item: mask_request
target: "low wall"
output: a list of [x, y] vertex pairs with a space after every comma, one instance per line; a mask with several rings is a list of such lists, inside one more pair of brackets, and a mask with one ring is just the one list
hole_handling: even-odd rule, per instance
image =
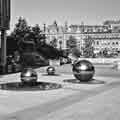
[[120, 58], [80, 58], [80, 60], [84, 59], [89, 61], [93, 63], [100, 63], [104, 64], [111, 63], [120, 62]]

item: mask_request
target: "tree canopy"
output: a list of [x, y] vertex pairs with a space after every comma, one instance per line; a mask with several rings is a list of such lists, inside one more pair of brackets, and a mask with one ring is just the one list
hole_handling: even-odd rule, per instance
[[87, 58], [92, 57], [94, 56], [94, 50], [93, 43], [93, 39], [89, 36], [87, 36], [84, 40], [84, 47], [82, 48], [83, 50], [83, 56], [85, 57], [89, 57]]
[[[61, 56], [63, 56], [64, 58], [63, 52], [59, 50], [53, 46], [46, 44], [45, 38], [45, 34], [43, 34], [42, 30], [41, 32], [40, 26], [37, 24], [33, 26], [29, 26], [25, 18], [20, 17], [18, 20], [19, 21], [15, 24], [15, 28], [14, 29], [8, 38], [10, 40], [6, 42], [10, 42], [15, 44], [11, 44], [13, 45], [8, 47], [8, 48], [12, 47], [14, 49], [10, 49], [13, 51], [11, 52], [19, 51], [19, 52], [21, 56], [21, 57], [26, 55], [25, 53], [25, 51], [29, 57], [23, 58], [28, 59], [30, 64], [32, 60], [33, 62], [33, 58], [32, 56], [34, 52], [34, 54], [36, 53], [40, 55], [41, 56], [42, 56], [47, 59], [57, 59]], [[30, 54], [27, 53], [32, 53]]]
[[71, 49], [76, 47], [77, 46], [77, 42], [75, 37], [71, 35], [67, 41], [67, 43], [66, 43], [68, 48]]

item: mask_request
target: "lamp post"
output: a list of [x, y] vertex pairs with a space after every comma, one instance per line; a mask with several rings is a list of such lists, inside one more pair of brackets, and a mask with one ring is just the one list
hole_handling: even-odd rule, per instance
[[60, 50], [62, 50], [62, 41], [60, 40], [59, 42]]
[[[60, 51], [62, 50], [62, 41], [60, 39], [59, 43]], [[62, 65], [62, 57], [60, 57], [60, 65]]]
[[44, 38], [43, 37], [45, 43], [46, 41], [46, 24], [44, 24], [44, 32], [43, 36]]

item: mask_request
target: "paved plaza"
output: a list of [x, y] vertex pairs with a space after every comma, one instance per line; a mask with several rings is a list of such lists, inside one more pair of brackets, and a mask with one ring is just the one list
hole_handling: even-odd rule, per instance
[[[120, 70], [114, 69], [109, 65], [105, 65], [101, 66], [99, 65], [95, 65], [95, 70], [96, 72], [94, 77], [94, 81], [87, 83], [81, 83], [77, 84], [77, 83], [66, 82], [66, 81], [73, 80], [75, 79], [72, 73], [72, 69], [71, 65], [62, 65], [64, 66], [56, 67], [56, 74], [58, 75], [52, 76], [47, 76], [46, 73], [46, 68], [48, 67], [44, 67], [36, 69], [36, 70], [38, 74], [38, 81], [54, 83], [57, 83], [62, 85], [62, 87], [58, 89], [48, 90], [25, 91], [5, 90], [0, 89], [0, 120], [119, 120], [120, 118], [120, 114], [119, 110], [120, 104], [120, 93], [119, 95], [120, 87]], [[20, 80], [20, 73], [16, 73], [18, 74], [11, 74], [3, 76], [1, 74], [0, 79], [0, 83], [13, 82], [19, 82]]]

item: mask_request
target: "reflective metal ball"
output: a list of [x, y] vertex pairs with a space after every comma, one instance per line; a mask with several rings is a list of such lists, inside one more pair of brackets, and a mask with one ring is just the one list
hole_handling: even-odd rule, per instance
[[38, 82], [37, 81], [37, 75], [36, 71], [35, 71], [31, 68], [29, 67], [27, 67], [23, 69], [21, 73], [21, 81], [22, 83], [26, 83], [30, 84]]
[[73, 69], [72, 67], [73, 73], [76, 79], [80, 80], [82, 82], [87, 82], [91, 80], [92, 80], [93, 77], [95, 72], [95, 69], [91, 62], [90, 62], [86, 60], [80, 60], [73, 63]]
[[55, 68], [53, 66], [49, 66], [46, 71], [47, 71], [47, 74], [50, 75], [54, 75], [55, 73]]

